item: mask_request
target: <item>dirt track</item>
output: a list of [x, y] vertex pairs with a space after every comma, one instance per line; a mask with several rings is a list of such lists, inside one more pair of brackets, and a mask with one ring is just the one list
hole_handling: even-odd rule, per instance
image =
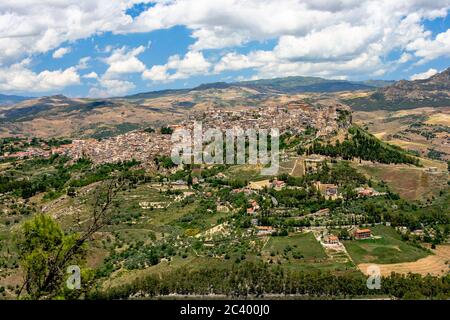
[[[441, 246], [437, 246], [437, 250], [433, 250], [434, 254], [418, 260], [414, 262], [399, 263], [393, 264], [378, 264], [381, 270], [381, 274], [384, 276], [391, 274], [393, 272], [405, 274], [410, 272], [413, 273], [417, 273], [423, 275], [431, 274], [432, 275], [443, 275], [450, 272], [450, 267], [449, 263], [450, 259], [450, 245], [443, 245]], [[368, 274], [367, 269], [370, 264], [359, 264], [358, 267], [362, 272]]]

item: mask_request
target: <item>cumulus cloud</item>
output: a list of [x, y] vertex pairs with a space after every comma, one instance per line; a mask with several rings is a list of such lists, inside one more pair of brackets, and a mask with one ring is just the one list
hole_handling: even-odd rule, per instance
[[445, 32], [440, 33], [433, 39], [430, 37], [422, 37], [415, 40], [408, 44], [407, 49], [413, 52], [416, 56], [421, 58], [419, 65], [429, 61], [437, 58], [447, 56], [445, 57], [450, 57], [450, 29]]
[[99, 79], [99, 86], [91, 88], [89, 92], [89, 96], [96, 97], [100, 97], [105, 98], [103, 97], [120, 96], [124, 95], [131, 90], [135, 88], [135, 86], [132, 82], [123, 80], [113, 79]]
[[[257, 77], [269, 77], [301, 74], [334, 77], [342, 77], [368, 75], [382, 75], [407, 62], [423, 63], [437, 58], [450, 56], [450, 29], [434, 37], [424, 26], [425, 19], [446, 18], [450, 5], [450, 0], [351, 0], [333, 1], [311, 0], [213, 0], [159, 0], [155, 1], [137, 0], [68, 0], [62, 1], [2, 0], [0, 4], [0, 64], [6, 69], [35, 54], [57, 49], [54, 53], [56, 59], [61, 53], [60, 45], [107, 32], [118, 34], [142, 33], [184, 25], [189, 30], [194, 41], [185, 57], [171, 56], [165, 64], [146, 67], [139, 58], [146, 48], [118, 48], [108, 45], [99, 51], [110, 56], [104, 60], [108, 65], [108, 69], [101, 79], [123, 81], [123, 74], [142, 73], [142, 78], [154, 81], [171, 81], [209, 72], [219, 73], [228, 70], [255, 69]], [[275, 41], [274, 49], [256, 50], [244, 54], [236, 52], [235, 47], [254, 42]], [[136, 17], [127, 16], [127, 9], [140, 2], [155, 2]], [[215, 65], [205, 59], [202, 52], [207, 49], [216, 49], [219, 56]], [[387, 57], [394, 51], [403, 53], [397, 61], [390, 61]], [[102, 89], [113, 88], [118, 82], [105, 84]], [[80, 62], [76, 69], [86, 69], [87, 60], [84, 65]], [[126, 82], [125, 87], [132, 87]]]
[[[353, 0], [336, 2], [308, 0], [303, 1], [285, 0], [276, 1], [252, 0], [247, 1], [219, 0], [215, 1], [199, 0], [181, 0], [179, 1], [162, 1], [149, 8], [130, 23], [116, 32], [141, 32], [172, 27], [176, 25], [184, 25], [193, 30], [191, 36], [197, 40], [189, 49], [193, 51], [234, 47], [253, 41], [278, 40], [275, 49], [268, 51], [252, 52], [244, 56], [234, 52], [225, 54], [213, 68], [214, 72], [254, 68], [261, 75], [276, 75], [281, 76], [303, 72], [312, 72], [316, 75], [325, 74], [336, 77], [343, 77], [345, 73], [349, 75], [366, 74], [381, 75], [405, 63], [421, 57], [419, 51], [410, 49], [402, 55], [398, 61], [387, 61], [385, 57], [394, 50], [403, 50], [418, 38], [429, 39], [431, 32], [425, 29], [423, 25], [424, 19], [433, 19], [446, 16], [450, 5], [450, 1], [444, 0], [431, 2], [423, 0], [403, 1], [391, 1], [385, 0], [365, 1]], [[168, 79], [166, 68], [158, 66], [145, 73], [147, 78]], [[269, 58], [270, 64], [264, 63]], [[323, 71], [322, 67], [330, 68]]]
[[201, 52], [190, 51], [182, 58], [178, 55], [174, 55], [170, 57], [165, 65], [153, 65], [150, 69], [143, 71], [142, 78], [146, 80], [150, 80], [156, 82], [167, 82], [180, 79], [184, 79], [194, 75], [203, 74], [208, 73], [212, 65], [209, 61], [207, 61]]
[[61, 58], [65, 55], [71, 52], [71, 48], [69, 47], [62, 47], [56, 50], [55, 50], [52, 56], [55, 59], [57, 59]]
[[[364, 75], [380, 76], [404, 63], [417, 59], [422, 53], [414, 49], [411, 44], [418, 39], [428, 39], [432, 33], [424, 28], [423, 23], [424, 19], [446, 16], [449, 0], [433, 4], [422, 1], [399, 2], [387, 1], [349, 1], [338, 5], [322, 2], [313, 3], [306, 1], [304, 7], [299, 9], [301, 15], [308, 11], [311, 15], [303, 21], [318, 20], [308, 26], [297, 22], [288, 22], [284, 27], [291, 26], [290, 30], [282, 30], [277, 42], [273, 50], [265, 50], [253, 51], [245, 55], [234, 52], [225, 54], [214, 67], [215, 72], [253, 68], [257, 71], [257, 77], [268, 77], [298, 75], [309, 75], [333, 77], [340, 77]], [[385, 58], [394, 50], [404, 51], [398, 61], [390, 61]], [[256, 35], [262, 35], [264, 29], [262, 25], [260, 29], [254, 29]], [[450, 52], [447, 48], [441, 46], [441, 52]], [[438, 51], [432, 47], [431, 52]]]
[[109, 65], [109, 66], [104, 76], [105, 78], [112, 79], [123, 74], [138, 73], [143, 72], [146, 68], [144, 64], [139, 60], [137, 56], [144, 52], [147, 48], [143, 46], [139, 46], [139, 47], [131, 49], [124, 47], [114, 50], [110, 56], [103, 61]]
[[343, 23], [315, 31], [303, 37], [287, 36], [281, 36], [274, 50], [277, 57], [289, 60], [295, 60], [314, 61], [351, 59], [368, 49], [367, 44], [380, 37], [380, 30], [371, 26], [353, 26], [348, 23]]
[[77, 65], [77, 69], [84, 70], [82, 69], [87, 69], [89, 67], [88, 62], [92, 59], [89, 56], [88, 57], [84, 57], [80, 59]]
[[97, 73], [95, 72], [91, 72], [89, 73], [84, 75], [81, 77], [88, 79], [99, 79], [99, 77]]
[[52, 92], [63, 89], [68, 86], [75, 85], [80, 83], [80, 78], [75, 67], [71, 67], [64, 70], [60, 69], [51, 71], [45, 70], [39, 73], [35, 73], [29, 69], [30, 59], [26, 59], [24, 60], [5, 68], [0, 68], [0, 90], [5, 91], [15, 91], [38, 92]]
[[[429, 1], [423, 0], [401, 1], [379, 0], [372, 1], [350, 0], [346, 1], [288, 0], [273, 1], [267, 0], [250, 0], [246, 1], [224, 0], [181, 0], [179, 1], [162, 1], [149, 8], [130, 23], [116, 32], [145, 32], [158, 29], [168, 28], [178, 25], [184, 25], [193, 30], [191, 36], [197, 40], [189, 49], [193, 50], [216, 49], [237, 46], [253, 41], [262, 41], [270, 39], [278, 39], [278, 43], [274, 51], [274, 56], [280, 64], [296, 66], [295, 61], [304, 61], [311, 64], [316, 59], [318, 64], [335, 61], [337, 69], [353, 59], [364, 59], [362, 54], [371, 55], [367, 60], [381, 62], [376, 66], [372, 66], [373, 73], [395, 67], [383, 63], [384, 57], [394, 49], [402, 50], [413, 41], [419, 38], [427, 39], [431, 33], [423, 28], [423, 19], [433, 19], [446, 16], [450, 5], [448, 0]], [[225, 60], [231, 57], [227, 56], [215, 70], [225, 69]], [[230, 69], [237, 67], [233, 59]], [[404, 56], [399, 63], [404, 63], [408, 56]], [[252, 63], [244, 63], [242, 67], [247, 67]], [[333, 68], [333, 64], [329, 63], [329, 67]]]
[[399, 64], [402, 64], [412, 60], [413, 58], [413, 56], [411, 54], [404, 52], [400, 57], [398, 61]]
[[435, 69], [431, 68], [430, 69], [422, 73], [413, 74], [410, 78], [410, 80], [420, 80], [429, 78], [434, 75], [438, 73], [439, 72]]
[[0, 63], [17, 62], [17, 60], [35, 53], [43, 53], [55, 49], [66, 41], [73, 41], [103, 32], [114, 31], [132, 22], [132, 18], [126, 14], [126, 9], [140, 1], [126, 0], [98, 0], [94, 1], [88, 0], [44, 1], [23, 0], [19, 1], [13, 0], [1, 0], [0, 5]]
[[146, 67], [143, 62], [138, 59], [138, 56], [144, 52], [147, 47], [141, 46], [134, 48], [129, 48], [124, 46], [120, 48], [107, 50], [112, 54], [102, 60], [108, 67], [104, 74], [100, 76], [94, 72], [84, 75], [83, 78], [92, 79], [97, 80], [97, 84], [89, 90], [89, 95], [95, 97], [103, 97], [120, 96], [124, 95], [136, 87], [133, 82], [123, 79], [124, 76], [135, 73], [141, 73], [145, 71]]

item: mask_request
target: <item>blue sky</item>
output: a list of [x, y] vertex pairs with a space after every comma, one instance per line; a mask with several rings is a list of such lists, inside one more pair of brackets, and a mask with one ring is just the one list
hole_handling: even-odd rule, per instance
[[38, 4], [4, 0], [0, 6], [0, 93], [38, 96], [59, 93], [74, 97], [98, 97], [117, 96], [161, 89], [193, 87], [202, 83], [221, 81], [232, 81], [300, 75], [353, 80], [376, 79], [418, 79], [428, 77], [450, 66], [450, 23], [448, 17], [450, 0], [428, 2], [419, 0], [391, 1], [383, 0], [367, 1], [257, 0], [240, 1], [234, 0], [207, 1], [203, 0], [151, 1], [119, 0], [75, 1], [69, 0], [62, 6], [48, 0]]

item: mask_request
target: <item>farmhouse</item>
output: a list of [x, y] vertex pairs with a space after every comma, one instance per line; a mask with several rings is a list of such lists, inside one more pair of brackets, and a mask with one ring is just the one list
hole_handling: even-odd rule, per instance
[[356, 229], [354, 233], [355, 240], [356, 239], [366, 239], [371, 238], [372, 234], [370, 229]]
[[315, 184], [315, 186], [321, 193], [323, 195], [329, 199], [334, 200], [338, 198], [338, 186], [333, 184], [323, 184], [319, 181], [318, 180]]
[[359, 197], [366, 197], [379, 196], [386, 195], [386, 192], [379, 192], [374, 189], [369, 187], [365, 188], [364, 187], [360, 187], [355, 189]]
[[357, 192], [358, 196], [366, 197], [369, 196], [373, 196], [374, 193], [374, 189], [370, 188], [356, 188], [355, 191]]
[[339, 244], [339, 238], [337, 236], [333, 235], [328, 235], [324, 237], [324, 242], [327, 244]]
[[258, 226], [256, 227], [257, 231], [257, 235], [260, 236], [269, 235], [275, 232], [276, 230], [271, 226]]
[[285, 182], [281, 180], [275, 179], [274, 179], [272, 183], [272, 187], [277, 190], [281, 190], [285, 185]]

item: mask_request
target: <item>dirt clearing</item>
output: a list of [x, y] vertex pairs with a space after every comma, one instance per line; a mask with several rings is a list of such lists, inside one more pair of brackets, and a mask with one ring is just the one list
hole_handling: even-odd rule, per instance
[[[382, 276], [388, 276], [393, 272], [397, 273], [406, 274], [410, 272], [425, 275], [429, 274], [439, 276], [449, 273], [450, 269], [449, 260], [450, 262], [450, 245], [440, 245], [442, 246], [437, 246], [436, 250], [433, 250], [434, 255], [431, 255], [413, 262], [400, 263], [390, 264], [376, 264], [380, 267]], [[363, 263], [365, 264], [359, 264], [358, 267], [363, 273], [367, 274], [367, 267], [373, 264]]]

